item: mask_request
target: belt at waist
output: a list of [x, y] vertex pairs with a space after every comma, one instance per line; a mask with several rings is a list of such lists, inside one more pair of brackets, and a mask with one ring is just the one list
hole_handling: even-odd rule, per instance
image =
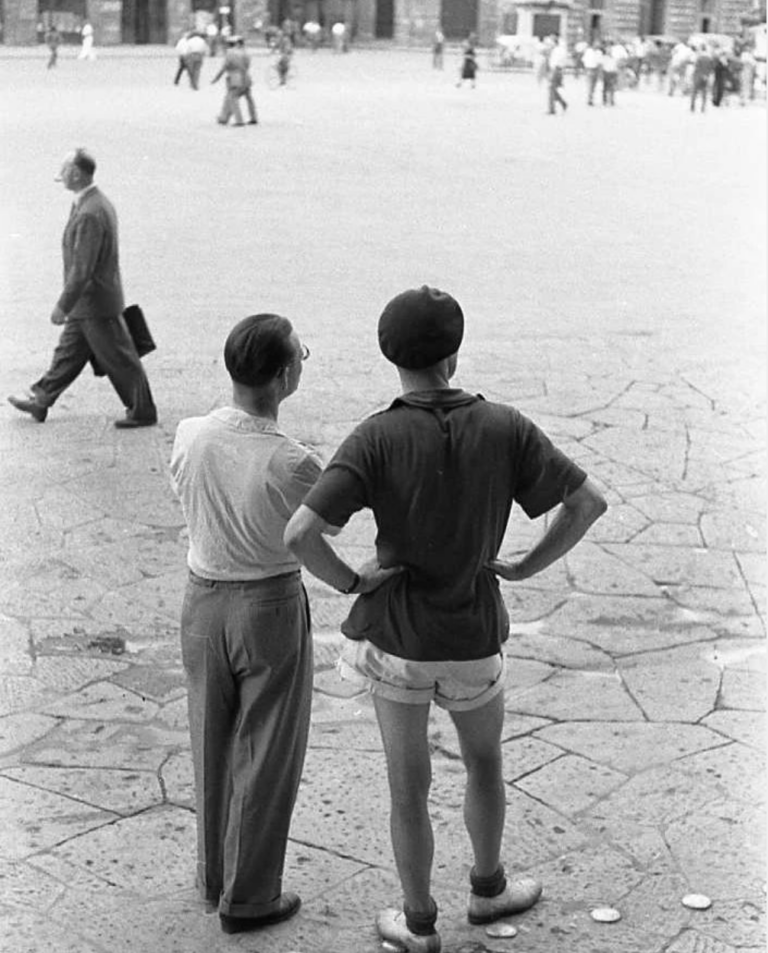
[[302, 583], [300, 570], [293, 570], [289, 572], [259, 579], [243, 580], [215, 580], [202, 577], [189, 570], [189, 582], [193, 585], [205, 588], [216, 589], [242, 589], [262, 591], [265, 595], [270, 594], [290, 594], [301, 590]]

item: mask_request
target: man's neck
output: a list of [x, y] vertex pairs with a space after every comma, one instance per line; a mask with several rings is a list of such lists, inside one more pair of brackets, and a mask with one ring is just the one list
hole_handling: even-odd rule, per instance
[[279, 402], [273, 392], [264, 392], [258, 393], [246, 388], [234, 387], [232, 396], [233, 406], [253, 416], [269, 419], [277, 422], [278, 418]]
[[451, 388], [450, 380], [445, 373], [431, 369], [425, 372], [407, 370], [402, 368], [398, 368], [403, 393], [411, 393], [417, 391], [428, 391], [447, 390]]

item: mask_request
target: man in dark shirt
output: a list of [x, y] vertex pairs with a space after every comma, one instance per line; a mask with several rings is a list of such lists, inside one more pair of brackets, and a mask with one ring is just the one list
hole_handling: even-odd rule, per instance
[[[487, 923], [531, 907], [540, 897], [541, 885], [531, 877], [508, 881], [500, 858], [505, 809], [500, 740], [504, 716], [504, 654], [509, 621], [496, 576], [516, 582], [534, 575], [568, 552], [606, 508], [604, 498], [583, 473], [530, 421], [515, 410], [450, 387], [463, 334], [463, 313], [455, 299], [427, 286], [400, 294], [386, 306], [378, 324], [382, 353], [398, 367], [403, 393], [388, 409], [367, 419], [345, 440], [286, 528], [286, 543], [313, 574], [343, 592], [360, 594], [341, 630], [350, 639], [340, 665], [342, 674], [362, 682], [372, 694], [388, 766], [393, 850], [404, 893], [404, 911], [386, 910], [378, 916], [379, 934], [415, 953], [438, 953], [437, 907], [430, 893], [433, 836], [427, 805], [431, 775], [427, 726], [431, 701], [448, 710], [456, 727], [467, 775], [465, 819], [474, 854], [468, 914], [471, 923]], [[377, 525], [376, 556], [356, 572], [339, 558], [323, 534], [332, 534], [363, 506], [372, 509]], [[520, 560], [498, 559], [511, 507], [516, 500], [531, 519], [560, 506], [540, 541]]]

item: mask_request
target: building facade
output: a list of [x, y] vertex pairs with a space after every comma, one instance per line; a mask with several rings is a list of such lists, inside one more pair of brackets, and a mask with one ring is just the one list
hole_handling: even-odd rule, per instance
[[46, 24], [53, 20], [67, 39], [76, 39], [86, 19], [94, 28], [96, 45], [174, 43], [180, 34], [202, 18], [226, 19], [237, 33], [255, 38], [257, 28], [267, 23], [280, 24], [287, 16], [302, 23], [313, 18], [327, 27], [338, 21], [346, 22], [352, 39], [390, 41], [398, 45], [422, 45], [430, 42], [438, 26], [449, 40], [463, 40], [473, 31], [482, 45], [491, 45], [499, 33], [540, 38], [554, 33], [570, 40], [595, 35], [630, 38], [639, 35], [670, 35], [684, 39], [697, 32], [740, 34], [745, 23], [765, 20], [765, 0], [229, 0], [229, 6], [221, 6], [219, 0], [0, 0], [1, 41], [10, 45], [29, 45], [40, 42]]

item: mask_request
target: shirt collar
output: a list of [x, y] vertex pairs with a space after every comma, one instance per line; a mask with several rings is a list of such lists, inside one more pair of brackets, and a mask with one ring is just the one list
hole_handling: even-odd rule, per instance
[[460, 389], [442, 389], [410, 392], [400, 396], [391, 403], [390, 410], [399, 406], [409, 406], [425, 408], [452, 408], [472, 403], [484, 399], [481, 395], [470, 394]]
[[96, 187], [95, 183], [91, 183], [81, 190], [75, 193], [73, 203], [76, 206], [80, 206], [79, 205], [86, 194], [90, 191], [94, 190]]
[[243, 432], [283, 435], [284, 434], [275, 421], [268, 418], [254, 416], [241, 409], [231, 406], [224, 406], [213, 411], [212, 415], [230, 427]]

